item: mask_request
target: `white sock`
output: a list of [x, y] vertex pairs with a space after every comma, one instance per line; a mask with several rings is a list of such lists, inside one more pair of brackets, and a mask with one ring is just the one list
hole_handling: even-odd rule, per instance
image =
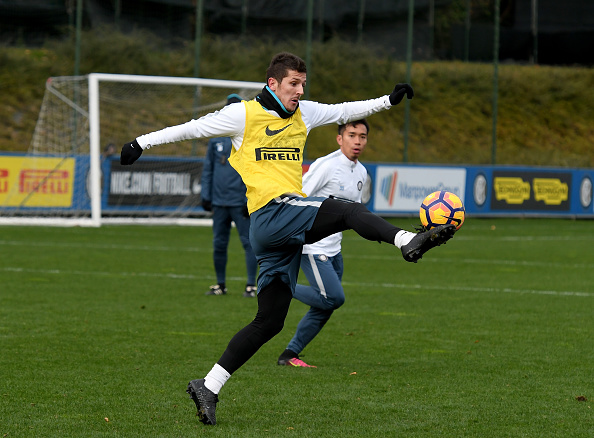
[[394, 241], [394, 245], [399, 248], [403, 246], [408, 244], [416, 234], [408, 231], [402, 230], [396, 234]]
[[210, 371], [205, 378], [204, 386], [215, 394], [218, 394], [223, 385], [227, 382], [231, 375], [222, 367], [217, 363], [213, 367]]

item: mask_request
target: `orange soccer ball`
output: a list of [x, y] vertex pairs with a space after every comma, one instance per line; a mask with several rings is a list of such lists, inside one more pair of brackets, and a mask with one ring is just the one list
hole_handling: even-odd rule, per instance
[[454, 224], [457, 230], [461, 227], [464, 222], [465, 216], [465, 211], [464, 206], [460, 198], [453, 193], [446, 191], [436, 191], [427, 196], [422, 202], [419, 213], [422, 225], [429, 229], [433, 228], [439, 225], [446, 224]]

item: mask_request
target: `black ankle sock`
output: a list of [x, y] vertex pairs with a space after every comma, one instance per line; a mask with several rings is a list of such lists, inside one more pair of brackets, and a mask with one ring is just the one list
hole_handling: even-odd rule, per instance
[[293, 351], [289, 349], [286, 349], [281, 355], [279, 358], [280, 359], [289, 359], [298, 357], [298, 354]]

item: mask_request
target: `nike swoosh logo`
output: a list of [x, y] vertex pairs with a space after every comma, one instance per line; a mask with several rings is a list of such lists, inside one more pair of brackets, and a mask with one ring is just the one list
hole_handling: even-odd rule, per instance
[[441, 216], [443, 217], [454, 222], [455, 224], [459, 226], [461, 222], [461, 220], [450, 216]]
[[271, 136], [278, 134], [286, 129], [290, 126], [292, 125], [292, 123], [280, 129], [276, 130], [271, 130], [268, 125], [265, 130], [266, 135]]

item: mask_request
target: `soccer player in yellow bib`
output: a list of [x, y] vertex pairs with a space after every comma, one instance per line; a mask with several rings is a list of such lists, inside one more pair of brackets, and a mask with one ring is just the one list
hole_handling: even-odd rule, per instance
[[384, 242], [397, 246], [406, 262], [416, 262], [427, 251], [449, 240], [456, 231], [452, 224], [417, 233], [406, 231], [373, 214], [362, 204], [321, 197], [307, 197], [302, 190], [302, 161], [306, 138], [311, 129], [328, 124], [343, 124], [389, 109], [401, 102], [405, 95], [410, 100], [414, 93], [410, 84], [397, 83], [392, 92], [379, 98], [335, 104], [323, 104], [312, 101], [300, 100], [304, 93], [307, 71], [305, 62], [294, 54], [283, 52], [274, 56], [266, 72], [266, 85], [256, 99], [227, 105], [221, 110], [189, 122], [140, 136], [122, 147], [121, 164], [130, 165], [140, 157], [143, 151], [157, 145], [190, 139], [229, 136], [233, 146], [229, 162], [241, 176], [247, 188], [248, 209], [250, 214], [250, 241], [260, 267], [258, 278], [258, 311], [253, 321], [234, 335], [220, 358], [204, 378], [189, 381], [187, 391], [196, 405], [200, 422], [211, 425], [216, 424], [216, 407], [219, 392], [228, 379], [267, 342], [282, 330], [296, 284], [303, 245], [312, 243], [337, 232], [352, 229], [366, 240]]

